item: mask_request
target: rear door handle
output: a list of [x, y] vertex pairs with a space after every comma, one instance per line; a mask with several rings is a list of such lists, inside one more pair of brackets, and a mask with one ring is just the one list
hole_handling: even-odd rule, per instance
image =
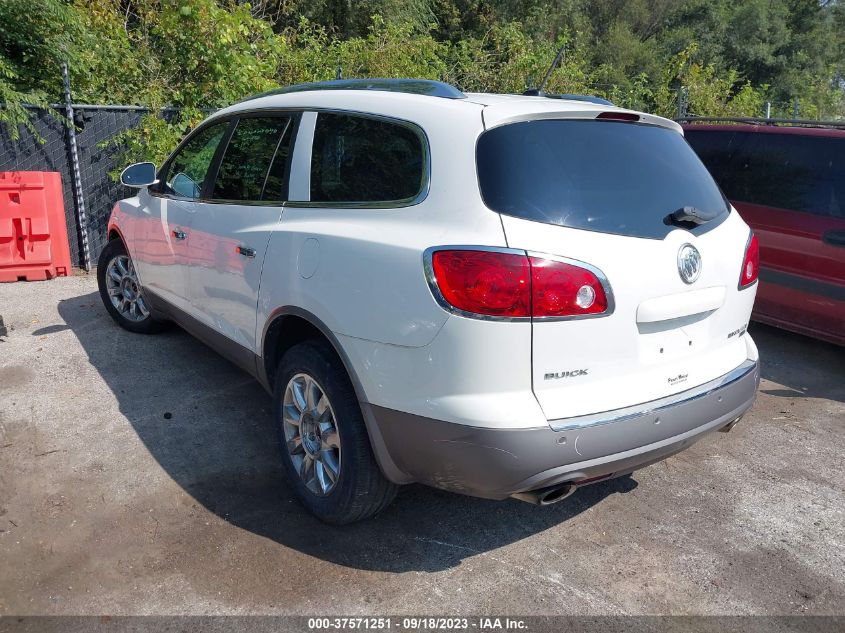
[[828, 230], [823, 235], [823, 241], [828, 244], [835, 246], [845, 246], [845, 230]]
[[238, 246], [237, 249], [238, 253], [246, 257], [253, 258], [257, 255], [255, 249], [243, 246]]
[[182, 240], [186, 239], [186, 233], [180, 230], [174, 230], [173, 229], [172, 234], [177, 240]]

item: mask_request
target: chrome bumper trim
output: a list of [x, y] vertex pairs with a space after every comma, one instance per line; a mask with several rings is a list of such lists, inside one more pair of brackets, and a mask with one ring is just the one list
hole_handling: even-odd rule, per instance
[[650, 413], [658, 413], [664, 409], [703, 398], [722, 388], [726, 387], [741, 379], [750, 373], [757, 370], [758, 362], [749, 359], [733, 370], [722, 376], [703, 384], [673, 395], [637, 405], [593, 414], [549, 420], [549, 426], [555, 431], [566, 431], [621, 422]]

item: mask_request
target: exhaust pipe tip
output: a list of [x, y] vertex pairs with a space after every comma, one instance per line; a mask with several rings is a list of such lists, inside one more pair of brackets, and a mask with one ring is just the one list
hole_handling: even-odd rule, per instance
[[555, 488], [554, 488], [544, 493], [540, 498], [539, 504], [542, 506], [551, 505], [570, 497], [575, 491], [577, 486], [570, 484], [566, 484]]
[[743, 416], [739, 416], [730, 422], [719, 429], [719, 432], [726, 433], [730, 432], [734, 426], [740, 422]]
[[563, 483], [540, 489], [514, 494], [512, 497], [535, 505], [544, 506], [552, 505], [569, 497], [575, 492], [576, 486], [571, 483]]

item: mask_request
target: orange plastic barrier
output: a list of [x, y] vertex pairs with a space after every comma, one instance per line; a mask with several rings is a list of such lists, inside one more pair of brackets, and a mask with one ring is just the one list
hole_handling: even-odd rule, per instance
[[71, 274], [71, 264], [64, 208], [61, 178], [59, 172], [0, 172], [0, 282], [44, 280]]

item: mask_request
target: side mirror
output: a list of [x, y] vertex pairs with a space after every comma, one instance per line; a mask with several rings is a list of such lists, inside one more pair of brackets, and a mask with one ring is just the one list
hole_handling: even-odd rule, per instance
[[120, 176], [120, 182], [126, 186], [136, 188], [142, 188], [156, 183], [156, 167], [154, 163], [150, 162], [141, 162], [129, 166], [124, 169]]

